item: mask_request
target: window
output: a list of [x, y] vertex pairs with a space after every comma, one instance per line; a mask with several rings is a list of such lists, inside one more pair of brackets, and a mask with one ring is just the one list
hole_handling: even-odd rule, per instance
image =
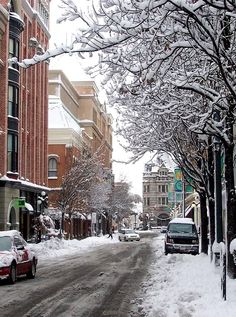
[[168, 185], [158, 185], [158, 192], [162, 192], [163, 193], [168, 192]]
[[[18, 40], [11, 38], [9, 40], [9, 58], [10, 58], [16, 57], [18, 60], [19, 56], [19, 44]], [[12, 67], [18, 69], [19, 67], [18, 65], [14, 63], [13, 65], [12, 63]]]
[[148, 197], [146, 198], [144, 198], [144, 205], [146, 206], [150, 206], [150, 198]]
[[18, 136], [14, 134], [10, 133], [8, 135], [8, 159], [7, 163], [8, 171], [14, 172], [18, 172]]
[[144, 192], [150, 192], [150, 186], [148, 185], [144, 185]]
[[57, 177], [57, 160], [54, 158], [50, 158], [48, 164], [48, 175], [49, 179], [51, 177]]
[[158, 197], [158, 204], [161, 205], [168, 205], [168, 198], [166, 197]]
[[44, 5], [42, 0], [41, 2], [40, 0], [37, 3], [37, 9], [43, 21], [48, 28], [49, 22], [49, 14], [47, 9]]
[[18, 93], [18, 88], [14, 86], [10, 85], [8, 87], [8, 115], [14, 117], [18, 117], [18, 98], [19, 100]]
[[93, 111], [93, 121], [97, 126], [97, 112], [94, 108]]

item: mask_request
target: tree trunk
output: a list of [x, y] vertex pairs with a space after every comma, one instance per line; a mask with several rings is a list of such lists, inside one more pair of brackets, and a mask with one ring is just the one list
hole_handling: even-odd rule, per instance
[[235, 195], [234, 180], [234, 176], [233, 151], [234, 145], [232, 141], [232, 145], [225, 147], [225, 173], [226, 189], [226, 193], [225, 197], [227, 201], [226, 214], [226, 232], [227, 254], [227, 268], [229, 277], [235, 279], [236, 277], [236, 266], [233, 260], [233, 256], [230, 252], [230, 244], [233, 239], [236, 238], [236, 202]]
[[207, 210], [206, 201], [206, 197], [205, 193], [200, 193], [200, 197], [201, 215], [201, 248], [200, 252], [207, 254], [208, 252], [208, 236], [207, 238], [208, 230], [208, 225]]
[[208, 168], [209, 172], [208, 177], [208, 187], [210, 195], [210, 197], [208, 197], [209, 219], [209, 237], [210, 253], [210, 257], [211, 261], [213, 260], [213, 256], [212, 247], [215, 240], [215, 213], [214, 194], [214, 179], [213, 175], [214, 171], [213, 158], [213, 152], [211, 147], [209, 147], [208, 152]]

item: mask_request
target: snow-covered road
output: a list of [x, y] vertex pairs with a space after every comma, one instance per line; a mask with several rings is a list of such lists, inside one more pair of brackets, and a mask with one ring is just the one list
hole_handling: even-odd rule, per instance
[[67, 317], [74, 316], [78, 317], [127, 316], [143, 316], [142, 312], [134, 312], [138, 305], [131, 305], [136, 302], [135, 292], [139, 287], [141, 282], [147, 271], [148, 265], [151, 260], [151, 253], [150, 242], [152, 238], [143, 238], [140, 242], [124, 243], [108, 243], [97, 247], [90, 251], [81, 252], [66, 256], [39, 261], [37, 276], [35, 280], [29, 280], [20, 277], [15, 285], [0, 284], [0, 317], [21, 317], [25, 316], [30, 317]]

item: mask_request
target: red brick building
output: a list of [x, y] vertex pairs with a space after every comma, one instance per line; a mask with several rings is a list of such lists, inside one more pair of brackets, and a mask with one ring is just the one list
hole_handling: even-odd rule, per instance
[[[47, 49], [50, 35], [48, 30], [49, 16], [49, 1], [23, 0], [19, 1], [13, 0], [9, 6], [8, 1], [0, 0], [0, 117], [0, 230], [13, 229], [19, 229], [27, 239], [32, 233], [32, 221], [38, 208], [37, 203], [38, 197], [42, 191], [48, 192], [47, 182], [48, 172], [47, 149], [48, 114], [48, 63], [44, 62], [26, 69], [20, 68], [15, 64], [8, 64], [8, 58], [16, 57], [20, 60], [31, 57], [36, 53], [41, 53]], [[17, 202], [19, 197], [24, 197], [26, 204], [20, 208]]]

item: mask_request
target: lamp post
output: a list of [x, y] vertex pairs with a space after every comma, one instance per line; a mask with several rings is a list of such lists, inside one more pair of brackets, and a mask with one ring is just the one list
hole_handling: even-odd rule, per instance
[[[38, 218], [41, 214], [44, 214], [46, 208], [48, 208], [48, 196], [46, 192], [44, 191], [43, 191], [38, 195], [37, 204], [38, 208], [37, 209], [37, 214]], [[41, 234], [40, 221], [38, 221], [38, 229], [37, 238], [37, 242], [41, 242]], [[39, 207], [39, 211], [38, 209]]]

